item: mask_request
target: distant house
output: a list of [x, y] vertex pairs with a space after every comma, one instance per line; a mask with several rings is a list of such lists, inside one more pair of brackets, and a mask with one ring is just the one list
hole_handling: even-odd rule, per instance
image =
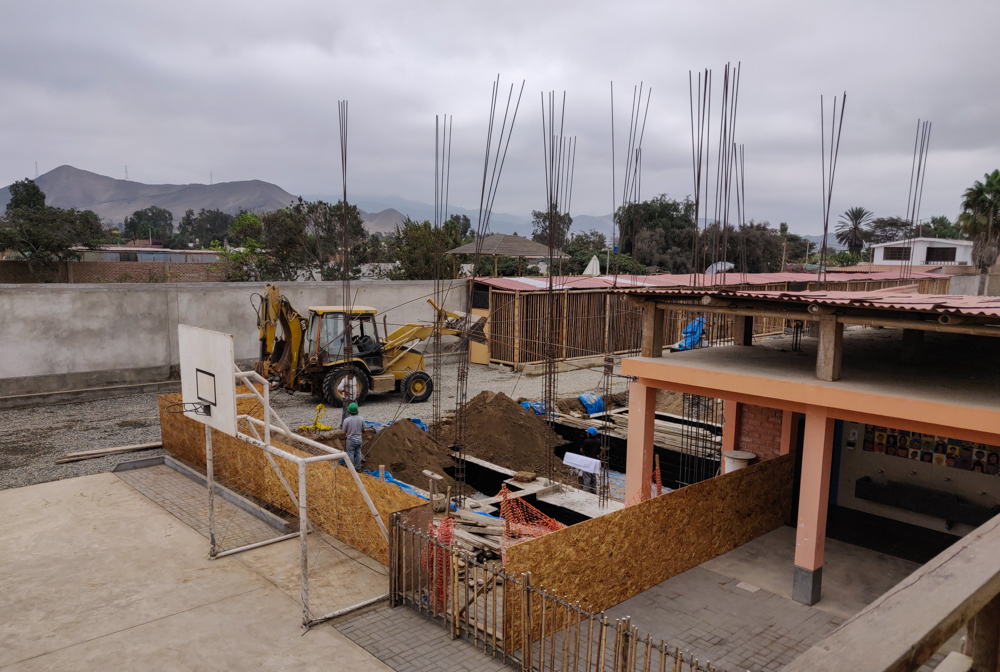
[[96, 250], [81, 250], [81, 261], [128, 262], [214, 263], [218, 262], [218, 253], [212, 250], [170, 249], [159, 247], [142, 247], [126, 245], [108, 245]]
[[909, 239], [872, 245], [872, 263], [876, 265], [885, 265], [896, 266], [906, 264], [925, 266], [972, 265], [972, 241], [920, 237]]

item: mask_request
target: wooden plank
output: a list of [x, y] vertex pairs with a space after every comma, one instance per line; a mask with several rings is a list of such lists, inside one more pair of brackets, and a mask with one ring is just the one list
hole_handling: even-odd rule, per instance
[[480, 536], [472, 534], [458, 528], [453, 528], [453, 533], [456, 538], [471, 544], [499, 552], [500, 550], [500, 544]]
[[736, 316], [734, 322], [733, 340], [735, 345], [740, 346], [752, 346], [754, 316]]
[[816, 370], [816, 376], [821, 380], [830, 382], [839, 380], [841, 373], [843, 334], [844, 327], [842, 322], [838, 322], [836, 315], [820, 315], [819, 326], [819, 342], [817, 351]]
[[874, 672], [902, 672], [916, 669], [926, 661], [957, 631], [984, 608], [1000, 591], [1000, 515], [979, 527], [917, 570], [844, 624], [825, 639], [804, 653], [785, 668], [786, 672], [829, 672], [845, 670], [868, 670]]
[[55, 464], [60, 464], [92, 459], [109, 455], [140, 451], [154, 449], [162, 447], [162, 442], [154, 442], [152, 443], [131, 445], [119, 447], [69, 453], [63, 458], [54, 461]]
[[641, 357], [661, 357], [664, 343], [664, 313], [662, 309], [655, 308], [655, 304], [647, 303], [642, 308], [641, 339]]

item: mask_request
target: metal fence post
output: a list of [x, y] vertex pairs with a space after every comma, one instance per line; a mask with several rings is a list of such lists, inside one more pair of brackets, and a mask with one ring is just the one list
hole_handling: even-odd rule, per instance
[[299, 514], [301, 589], [300, 595], [303, 611], [303, 626], [308, 627], [310, 618], [309, 603], [308, 574], [308, 555], [307, 540], [308, 528], [306, 492], [306, 463], [299, 461], [298, 466]]
[[214, 506], [214, 468], [213, 461], [212, 428], [207, 424], [204, 425], [205, 433], [206, 475], [206, 482], [208, 490], [209, 506], [209, 527], [210, 549], [210, 558], [214, 559], [217, 553], [214, 521], [215, 517]]

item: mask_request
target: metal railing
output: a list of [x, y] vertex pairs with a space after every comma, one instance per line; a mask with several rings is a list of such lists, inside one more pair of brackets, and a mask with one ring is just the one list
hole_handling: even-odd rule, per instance
[[409, 607], [450, 631], [452, 639], [464, 638], [491, 657], [522, 671], [597, 672], [720, 672], [714, 667], [640, 632], [628, 618], [609, 620], [605, 614], [588, 611], [578, 603], [548, 592], [541, 586], [533, 585], [530, 572], [516, 577], [505, 572], [499, 560], [481, 559], [481, 555], [452, 544], [447, 546], [431, 535], [411, 527], [403, 513], [395, 513], [392, 518], [390, 532], [390, 598], [392, 607]]

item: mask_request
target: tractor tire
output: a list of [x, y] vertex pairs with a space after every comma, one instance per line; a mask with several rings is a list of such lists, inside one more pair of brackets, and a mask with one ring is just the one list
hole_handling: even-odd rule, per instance
[[401, 388], [407, 401], [413, 403], [421, 403], [428, 400], [433, 390], [433, 381], [430, 375], [424, 371], [412, 371], [405, 376], [401, 383]]
[[[337, 389], [341, 381], [346, 375], [349, 369], [345, 367], [333, 370], [326, 375], [323, 382], [323, 399], [328, 404], [339, 408], [343, 407], [343, 398]], [[357, 381], [358, 391], [357, 397], [354, 401], [360, 404], [364, 402], [370, 390], [370, 384], [366, 374], [360, 367], [354, 367], [355, 379]]]

